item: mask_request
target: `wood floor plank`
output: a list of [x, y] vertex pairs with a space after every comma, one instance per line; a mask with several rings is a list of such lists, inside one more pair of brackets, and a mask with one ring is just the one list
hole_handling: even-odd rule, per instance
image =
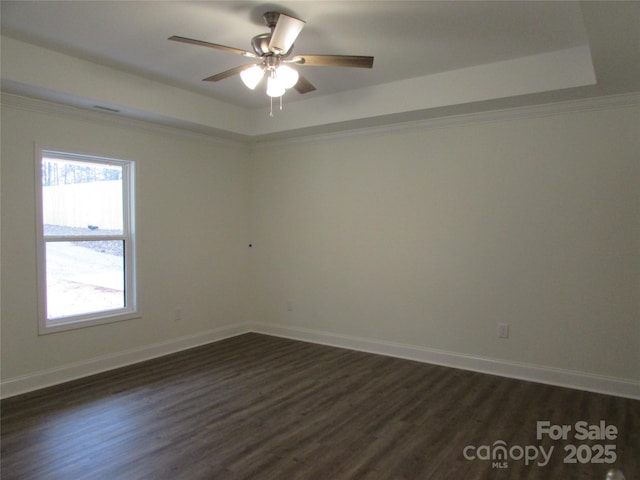
[[[1, 470], [3, 480], [165, 479], [206, 480], [339, 480], [372, 479], [378, 480], [503, 479], [603, 479], [611, 465], [601, 463], [565, 464], [565, 446], [570, 443], [589, 446], [606, 443], [615, 445], [616, 465], [625, 471], [628, 479], [640, 478], [640, 402], [632, 400], [492, 376], [382, 356], [255, 334], [249, 334], [2, 401]], [[555, 448], [548, 465], [526, 464], [523, 459], [509, 459], [507, 468], [497, 468], [488, 460], [467, 460], [462, 453], [466, 446], [494, 445], [499, 440], [510, 446]], [[578, 421], [616, 426], [620, 435], [613, 441], [536, 440], [536, 421], [575, 426]]]

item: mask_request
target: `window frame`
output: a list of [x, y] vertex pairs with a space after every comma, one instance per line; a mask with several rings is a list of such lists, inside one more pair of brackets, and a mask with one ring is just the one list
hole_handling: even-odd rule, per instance
[[[71, 153], [63, 149], [42, 148], [36, 145], [35, 151], [36, 203], [36, 227], [38, 314], [38, 331], [40, 335], [139, 318], [137, 295], [136, 268], [135, 214], [135, 161], [126, 160], [86, 153]], [[122, 200], [123, 230], [121, 235], [74, 235], [44, 236], [44, 218], [42, 168], [44, 158], [49, 158], [109, 165], [116, 165], [122, 168]], [[124, 293], [125, 307], [82, 314], [76, 314], [53, 319], [48, 319], [47, 304], [47, 280], [46, 276], [47, 254], [47, 244], [56, 242], [99, 241], [103, 240], [117, 240], [123, 242]]]

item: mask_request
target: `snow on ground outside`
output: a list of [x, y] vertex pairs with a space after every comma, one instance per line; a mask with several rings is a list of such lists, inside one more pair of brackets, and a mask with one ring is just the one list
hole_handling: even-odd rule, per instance
[[[121, 241], [98, 241], [89, 243], [81, 242], [47, 242], [47, 312], [50, 319], [65, 316], [89, 313], [120, 308], [124, 308], [124, 273]], [[70, 235], [87, 234], [84, 229], [56, 226], [54, 230], [48, 226], [45, 231], [50, 235]], [[110, 232], [90, 231], [95, 235], [112, 233]]]

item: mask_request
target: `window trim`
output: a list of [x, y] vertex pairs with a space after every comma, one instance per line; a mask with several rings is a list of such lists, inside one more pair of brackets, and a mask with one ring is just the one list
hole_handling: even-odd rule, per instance
[[[38, 331], [40, 335], [139, 318], [137, 292], [135, 216], [135, 161], [85, 153], [69, 153], [64, 149], [53, 149], [36, 146], [35, 151], [36, 229], [37, 291], [38, 301]], [[43, 225], [43, 202], [42, 161], [44, 157], [117, 165], [122, 167], [123, 201], [123, 235], [59, 236], [50, 236], [45, 239]], [[79, 240], [95, 241], [104, 240], [122, 240], [124, 245], [125, 299], [125, 307], [121, 308], [53, 319], [47, 319], [46, 256], [47, 243]]]

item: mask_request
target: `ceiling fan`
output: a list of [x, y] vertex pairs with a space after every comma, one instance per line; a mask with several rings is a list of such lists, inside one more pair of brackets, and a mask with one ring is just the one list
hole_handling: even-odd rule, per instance
[[320, 66], [372, 68], [374, 58], [370, 56], [300, 54], [292, 56], [294, 43], [306, 22], [279, 12], [269, 11], [262, 16], [270, 32], [254, 36], [251, 41], [253, 52], [176, 35], [169, 37], [169, 40], [212, 48], [259, 60], [259, 62], [239, 66], [208, 77], [202, 80], [216, 82], [238, 74], [248, 88], [255, 89], [264, 77], [267, 77], [267, 93], [272, 99], [279, 96], [282, 109], [282, 97], [288, 88], [293, 88], [302, 94], [316, 90], [315, 86], [289, 65], [308, 66]]

